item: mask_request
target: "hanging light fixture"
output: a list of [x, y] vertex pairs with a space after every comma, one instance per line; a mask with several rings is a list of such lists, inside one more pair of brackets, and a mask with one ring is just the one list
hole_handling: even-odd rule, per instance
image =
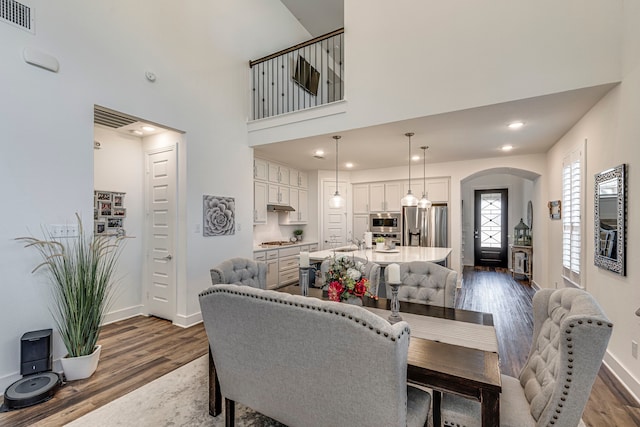
[[423, 151], [423, 189], [422, 198], [418, 202], [418, 207], [421, 209], [427, 209], [432, 206], [432, 202], [427, 199], [426, 184], [426, 151], [428, 148], [428, 146], [422, 146], [420, 147]]
[[335, 141], [336, 149], [336, 169], [335, 167], [336, 178], [335, 182], [336, 188], [334, 195], [330, 198], [329, 203], [329, 208], [340, 208], [344, 206], [344, 200], [339, 192], [338, 185], [338, 141], [342, 136], [336, 135], [332, 137]]
[[411, 137], [415, 135], [413, 132], [404, 133], [406, 137], [407, 136], [409, 141], [408, 146], [409, 144], [409, 182], [408, 191], [406, 195], [401, 199], [401, 206], [417, 206], [419, 200], [412, 194], [411, 187]]

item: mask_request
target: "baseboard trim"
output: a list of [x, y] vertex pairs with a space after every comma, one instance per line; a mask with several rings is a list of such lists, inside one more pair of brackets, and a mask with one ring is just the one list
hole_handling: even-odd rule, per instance
[[202, 322], [202, 316], [201, 312], [199, 312], [189, 315], [176, 315], [176, 319], [174, 320], [173, 324], [184, 328], [188, 328]]
[[636, 402], [640, 402], [640, 382], [607, 350], [603, 359], [603, 363], [610, 373], [631, 396]]
[[143, 308], [145, 307], [142, 305], [138, 305], [110, 312], [106, 314], [102, 325], [104, 325], [127, 319], [133, 317], [140, 315], [144, 315]]

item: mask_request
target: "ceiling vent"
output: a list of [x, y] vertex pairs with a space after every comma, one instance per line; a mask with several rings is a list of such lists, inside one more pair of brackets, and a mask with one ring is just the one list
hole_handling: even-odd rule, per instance
[[14, 0], [0, 0], [0, 20], [34, 34], [35, 32], [35, 11], [29, 6]]
[[113, 112], [113, 111], [96, 106], [95, 105], [94, 112], [94, 123], [97, 124], [106, 126], [115, 129], [132, 124], [137, 122], [137, 120], [129, 116], [122, 114]]

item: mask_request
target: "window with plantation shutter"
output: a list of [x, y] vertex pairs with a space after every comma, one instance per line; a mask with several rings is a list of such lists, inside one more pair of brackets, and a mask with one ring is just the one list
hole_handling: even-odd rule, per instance
[[583, 287], [581, 278], [583, 227], [582, 221], [584, 176], [584, 144], [581, 145], [569, 153], [563, 160], [562, 183], [562, 198], [561, 213], [563, 234], [562, 242], [563, 276], [577, 286]]

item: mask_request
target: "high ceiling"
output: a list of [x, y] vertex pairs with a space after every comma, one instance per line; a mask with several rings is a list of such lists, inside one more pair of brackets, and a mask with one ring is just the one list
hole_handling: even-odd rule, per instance
[[[341, 132], [339, 147], [340, 170], [349, 170], [345, 165], [348, 161], [354, 164], [350, 170], [361, 170], [408, 165], [408, 141], [405, 133], [414, 132], [412, 139], [412, 155], [421, 155], [421, 146], [429, 146], [426, 155], [427, 163], [437, 163], [495, 157], [505, 155], [520, 155], [544, 153], [557, 141], [596, 103], [615, 85], [609, 84], [500, 104]], [[319, 136], [276, 143], [255, 147], [255, 156], [279, 161], [304, 170], [330, 170], [335, 168], [335, 142], [332, 138], [333, 133]], [[343, 27], [343, 0], [280, 0], [310, 33], [315, 37]], [[524, 121], [524, 126], [518, 130], [507, 129], [507, 124], [515, 120]], [[314, 158], [314, 152], [320, 149], [325, 151], [323, 159]], [[510, 152], [501, 151], [501, 147], [508, 144], [514, 146]]]
[[[413, 155], [421, 155], [421, 146], [429, 146], [426, 154], [427, 164], [495, 157], [505, 155], [520, 155], [544, 153], [568, 131], [580, 118], [612, 88], [614, 83], [522, 100], [425, 117], [343, 132], [339, 144], [339, 170], [349, 170], [344, 166], [348, 162], [354, 163], [351, 171], [408, 165], [408, 140], [404, 133], [414, 132], [411, 142]], [[256, 156], [285, 163], [302, 170], [335, 169], [335, 142], [332, 138], [333, 134], [317, 136], [254, 147]], [[507, 124], [517, 120], [524, 122], [524, 126], [518, 130], [508, 129]], [[325, 151], [324, 159], [316, 159], [313, 154], [320, 149]], [[509, 153], [501, 150], [503, 145], [512, 145], [513, 149]]]

